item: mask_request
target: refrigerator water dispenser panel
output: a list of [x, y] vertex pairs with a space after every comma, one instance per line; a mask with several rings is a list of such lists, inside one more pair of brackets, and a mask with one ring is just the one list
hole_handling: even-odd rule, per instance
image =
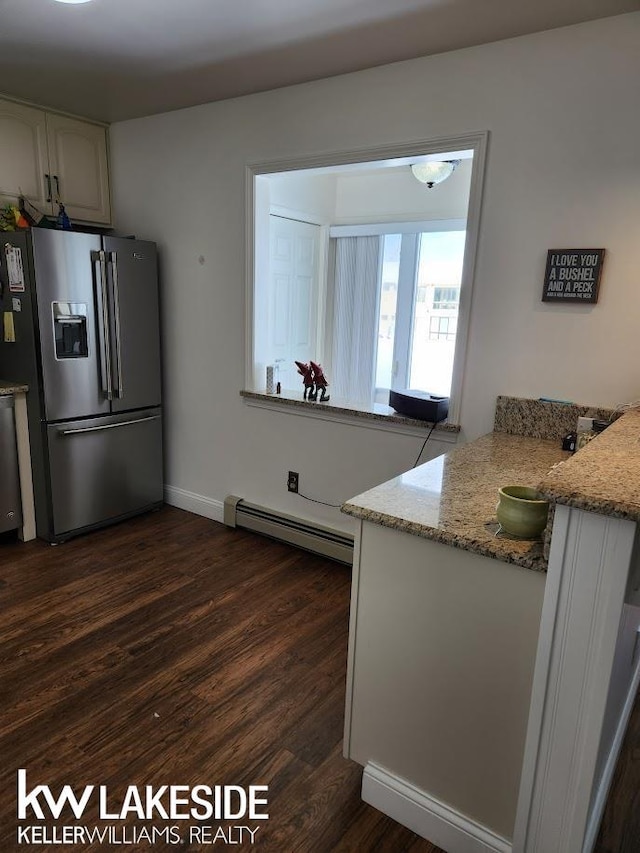
[[53, 302], [52, 306], [54, 333], [55, 351], [56, 359], [68, 359], [87, 358], [89, 354], [87, 328], [87, 305], [82, 303]]

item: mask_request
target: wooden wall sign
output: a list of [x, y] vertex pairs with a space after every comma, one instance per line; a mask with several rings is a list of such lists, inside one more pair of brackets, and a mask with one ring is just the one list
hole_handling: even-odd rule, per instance
[[553, 249], [548, 251], [542, 301], [569, 303], [596, 303], [597, 299], [605, 249]]

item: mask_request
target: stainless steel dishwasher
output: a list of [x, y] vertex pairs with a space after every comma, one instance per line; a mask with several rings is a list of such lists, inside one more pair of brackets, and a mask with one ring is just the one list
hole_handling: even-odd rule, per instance
[[0, 533], [20, 527], [22, 523], [22, 518], [19, 479], [13, 396], [5, 395], [0, 397]]

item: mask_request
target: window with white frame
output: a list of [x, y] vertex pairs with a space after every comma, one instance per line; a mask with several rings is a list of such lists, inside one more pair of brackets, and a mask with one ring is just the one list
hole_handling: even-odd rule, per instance
[[[402, 233], [396, 233], [393, 225], [376, 226], [375, 230], [389, 233], [341, 236], [341, 231], [352, 232], [357, 229], [331, 229], [335, 244], [334, 313], [331, 363], [337, 397], [363, 403], [368, 401], [387, 402], [389, 389], [412, 388], [446, 396], [451, 391], [466, 233], [465, 221], [451, 221], [402, 225]], [[357, 231], [366, 232], [366, 225]]]

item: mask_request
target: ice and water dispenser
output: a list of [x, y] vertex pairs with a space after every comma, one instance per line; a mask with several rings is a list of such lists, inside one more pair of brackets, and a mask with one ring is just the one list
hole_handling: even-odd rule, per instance
[[56, 301], [52, 305], [56, 359], [69, 359], [88, 357], [87, 312], [87, 305], [82, 303], [73, 303]]

